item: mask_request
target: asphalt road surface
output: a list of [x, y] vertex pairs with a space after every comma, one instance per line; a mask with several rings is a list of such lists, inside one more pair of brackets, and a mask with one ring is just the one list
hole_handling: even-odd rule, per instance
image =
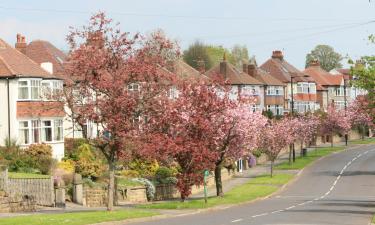
[[197, 214], [137, 223], [134, 224], [151, 225], [263, 225], [269, 224], [276, 225], [298, 225], [302, 224], [315, 225], [368, 225], [375, 210], [375, 145], [368, 145], [364, 146], [356, 146], [338, 153], [331, 155], [320, 160], [304, 170], [297, 179], [278, 194], [270, 198], [252, 203], [232, 207], [225, 209], [205, 212]]

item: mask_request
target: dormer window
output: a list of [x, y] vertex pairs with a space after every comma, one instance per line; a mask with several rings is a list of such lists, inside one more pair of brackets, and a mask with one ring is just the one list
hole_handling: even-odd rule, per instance
[[132, 92], [138, 92], [140, 88], [138, 83], [132, 83], [128, 85], [128, 90]]

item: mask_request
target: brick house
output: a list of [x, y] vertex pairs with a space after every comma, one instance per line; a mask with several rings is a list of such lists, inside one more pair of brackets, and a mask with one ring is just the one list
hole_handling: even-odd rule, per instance
[[[348, 86], [348, 82], [344, 79], [344, 75], [342, 74], [333, 75], [321, 68], [319, 61], [315, 60], [309, 63], [309, 65], [303, 72], [307, 74], [316, 82], [317, 86], [317, 99], [320, 105], [321, 109], [326, 110], [329, 104], [334, 103], [337, 108], [342, 109], [345, 107], [345, 100], [348, 105], [350, 87]], [[346, 88], [346, 94], [344, 92]]]
[[229, 96], [232, 100], [236, 100], [241, 96], [252, 96], [255, 100], [255, 104], [251, 107], [255, 111], [261, 111], [264, 107], [263, 102], [264, 104], [263, 94], [264, 90], [263, 89], [263, 83], [258, 80], [253, 76], [249, 75], [249, 74], [235, 68], [235, 66], [226, 61], [225, 55], [223, 60], [219, 63], [214, 66], [204, 74], [209, 78], [213, 78], [218, 76], [225, 80], [229, 81], [231, 85], [230, 96]]
[[[286, 85], [285, 97], [285, 105], [289, 112], [292, 104], [292, 94], [293, 92], [294, 110], [299, 113], [304, 113], [317, 110], [320, 107], [317, 101], [316, 88], [316, 84], [314, 80], [306, 74], [305, 74], [290, 64], [285, 60], [282, 52], [277, 50], [272, 52], [272, 57], [259, 67], [264, 70], [270, 74], [270, 75], [279, 80]], [[292, 81], [293, 83], [293, 91], [292, 88]]]
[[54, 100], [49, 97], [63, 89], [63, 80], [52, 73], [47, 64], [40, 65], [32, 60], [21, 52], [26, 48], [25, 36], [17, 35], [16, 49], [12, 47], [0, 38], [0, 107], [3, 111], [0, 115], [0, 140], [2, 141], [8, 138], [15, 139], [21, 147], [26, 147], [31, 144], [36, 143], [46, 143], [52, 146], [54, 158], [61, 159], [64, 155], [63, 124], [63, 120], [65, 115], [62, 103]]
[[261, 88], [263, 92], [261, 93], [263, 101], [262, 107], [262, 111], [271, 111], [275, 115], [284, 115], [284, 109], [285, 89], [286, 85], [277, 79], [275, 78], [265, 71], [258, 67], [255, 62], [251, 64], [243, 64], [243, 72], [250, 75], [256, 79], [261, 82], [263, 87]]

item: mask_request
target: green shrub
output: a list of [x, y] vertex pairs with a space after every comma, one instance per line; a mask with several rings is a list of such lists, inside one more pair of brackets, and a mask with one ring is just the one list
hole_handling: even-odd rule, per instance
[[29, 166], [35, 169], [37, 169], [43, 174], [50, 174], [55, 161], [52, 157], [52, 148], [50, 145], [44, 144], [33, 144], [26, 148], [22, 154], [25, 156], [26, 162], [30, 162], [27, 158], [29, 157], [31, 161]]
[[153, 177], [154, 177], [157, 170], [159, 169], [159, 165], [157, 161], [155, 160], [150, 161], [141, 159], [136, 159], [131, 162], [130, 161], [129, 168], [130, 170], [134, 170], [138, 172], [139, 174], [139, 176], [148, 178]]
[[95, 179], [99, 177], [103, 174], [105, 168], [101, 160], [96, 157], [93, 153], [89, 144], [82, 144], [77, 150], [78, 154], [77, 156], [77, 160], [75, 164], [75, 171], [80, 174], [84, 177], [91, 177]]
[[84, 144], [88, 144], [88, 140], [83, 138], [65, 138], [64, 143], [64, 149], [65, 157], [68, 158], [75, 160], [78, 160], [78, 156], [79, 152], [78, 148]]
[[257, 150], [252, 151], [252, 153], [255, 157], [259, 158], [262, 154], [262, 151], [259, 149], [255, 149]]

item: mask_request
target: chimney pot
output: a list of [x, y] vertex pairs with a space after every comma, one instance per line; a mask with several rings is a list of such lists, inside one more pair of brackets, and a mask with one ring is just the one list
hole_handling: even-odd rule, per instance
[[221, 63], [220, 61], [220, 74], [224, 75], [225, 78], [227, 75], [227, 63], [224, 59]]

